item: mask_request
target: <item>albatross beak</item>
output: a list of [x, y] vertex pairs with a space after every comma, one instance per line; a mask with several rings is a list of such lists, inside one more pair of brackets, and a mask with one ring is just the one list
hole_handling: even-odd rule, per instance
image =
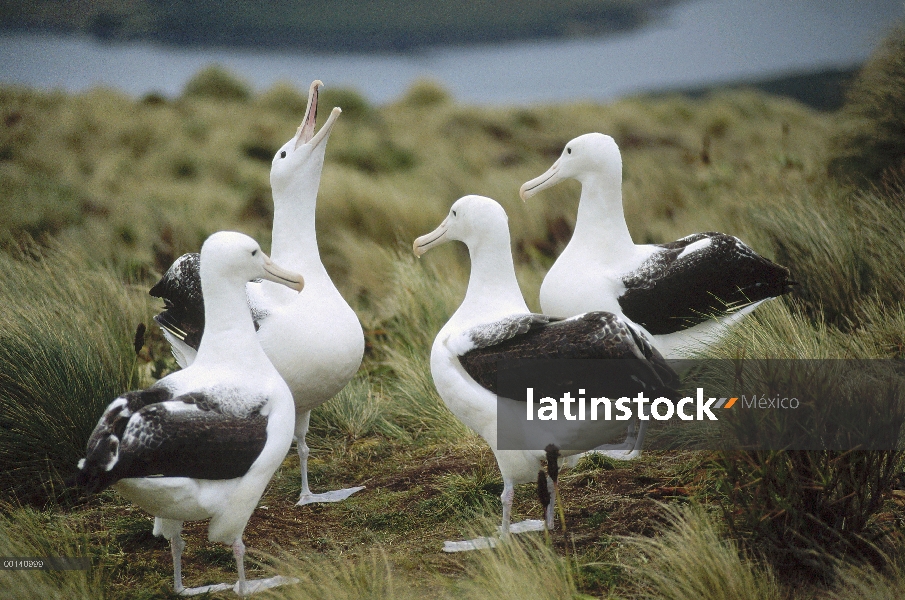
[[323, 83], [319, 80], [315, 80], [310, 86], [307, 106], [304, 119], [297, 131], [295, 149], [301, 145], [309, 142], [314, 135], [317, 111], [319, 87], [323, 87]]
[[317, 147], [320, 143], [324, 142], [328, 139], [332, 129], [342, 111], [340, 107], [334, 107], [331, 112], [331, 113], [326, 122], [313, 138], [312, 138], [310, 142], [312, 149]]
[[262, 278], [283, 285], [300, 292], [304, 287], [304, 280], [302, 275], [282, 268], [275, 264], [268, 256], [264, 255], [264, 268], [265, 274]]
[[449, 241], [447, 237], [447, 220], [444, 220], [438, 228], [431, 232], [417, 238], [413, 243], [413, 250], [416, 257], [420, 257], [431, 248]]
[[542, 190], [557, 184], [562, 179], [559, 174], [560, 162], [558, 159], [547, 171], [538, 177], [526, 182], [520, 187], [519, 194], [523, 201], [527, 201], [531, 197]]

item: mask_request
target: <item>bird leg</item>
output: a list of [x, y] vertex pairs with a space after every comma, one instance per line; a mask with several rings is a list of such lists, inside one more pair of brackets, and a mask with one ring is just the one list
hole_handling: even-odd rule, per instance
[[184, 524], [180, 521], [155, 517], [153, 531], [153, 536], [162, 536], [169, 541], [171, 548], [171, 553], [173, 561], [174, 583], [174, 589], [177, 594], [183, 594], [185, 589], [183, 583], [181, 564], [181, 557], [186, 544], [180, 535]]
[[[546, 529], [551, 531], [555, 529], [555, 508], [558, 499], [557, 488], [553, 481], [548, 476], [544, 476], [545, 484], [551, 489], [548, 495], [549, 501], [544, 508]], [[565, 524], [562, 514], [560, 519], [563, 520], [563, 526], [565, 529]]]
[[504, 480], [504, 489], [501, 495], [502, 509], [502, 515], [501, 536], [504, 540], [508, 539], [510, 532], [511, 510], [514, 497], [514, 483], [510, 480]]
[[238, 576], [239, 578], [234, 589], [235, 593], [241, 597], [246, 596], [246, 587], [244, 563], [245, 546], [240, 537], [235, 540], [232, 546], [233, 551], [237, 566]]
[[[445, 541], [443, 551], [448, 553], [493, 548], [499, 543], [498, 539], [491, 537], [481, 537], [476, 539], [461, 541]], [[510, 522], [511, 509], [514, 496], [514, 484], [512, 480], [504, 477], [504, 489], [501, 495], [501, 500], [503, 508], [502, 524], [500, 528], [501, 537], [504, 541], [508, 539], [511, 531]]]
[[322, 502], [336, 502], [344, 500], [358, 491], [363, 490], [364, 486], [334, 490], [318, 494], [314, 494], [310, 491], [308, 479], [308, 458], [310, 451], [305, 441], [310, 421], [311, 411], [306, 411], [298, 417], [295, 432], [300, 463], [302, 489], [300, 497], [296, 505], [301, 506], [308, 504]]
[[501, 496], [501, 500], [503, 504], [503, 520], [500, 532], [502, 539], [506, 540], [510, 534], [517, 534], [529, 531], [540, 531], [544, 530], [544, 520], [529, 519], [515, 523], [511, 523], [511, 509], [514, 497], [514, 481], [504, 478], [504, 490]]
[[307, 462], [310, 451], [306, 441], [306, 437], [310, 421], [310, 411], [306, 411], [299, 419], [296, 430], [297, 443], [297, 447], [300, 460], [301, 480], [302, 487], [299, 501], [299, 505], [305, 504], [304, 500], [311, 495], [308, 480]]
[[174, 578], [174, 588], [176, 593], [179, 594], [185, 589], [182, 581], [181, 560], [181, 556], [185, 546], [185, 542], [178, 532], [175, 536], [170, 539], [171, 551], [173, 560]]
[[185, 588], [183, 584], [181, 558], [186, 544], [181, 535], [183, 523], [178, 521], [156, 517], [153, 532], [155, 536], [162, 536], [170, 542], [173, 560], [174, 580], [174, 591], [181, 596], [189, 596], [227, 590], [233, 587], [228, 584], [220, 584], [210, 585], [193, 588]]
[[[516, 523], [511, 523], [511, 513], [514, 496], [514, 482], [504, 476], [504, 489], [500, 497], [503, 509], [502, 522], [499, 531], [502, 541], [507, 541], [511, 534], [516, 534], [528, 531], [543, 531], [545, 522], [541, 520], [527, 520]], [[482, 537], [477, 539], [462, 541], [446, 541], [443, 548], [444, 552], [457, 552], [493, 548], [501, 541], [496, 537]]]
[[[559, 448], [554, 444], [550, 444], [545, 447], [548, 474], [552, 482], [553, 489], [551, 493], [551, 502], [555, 501], [557, 507], [560, 515], [560, 519], [562, 523], [564, 534], [566, 531], [566, 527], [565, 516], [561, 501], [558, 492], [558, 483], [559, 465], [558, 461], [560, 456]], [[548, 523], [552, 523], [552, 518], [548, 516]]]
[[554, 516], [550, 492], [551, 485], [548, 484], [548, 478], [543, 470], [539, 470], [537, 480], [538, 497], [545, 517], [544, 526], [545, 538], [549, 544], [549, 532], [555, 525], [553, 518]]
[[[250, 580], [246, 580], [244, 565], [245, 546], [240, 536], [232, 545], [233, 553], [236, 561], [238, 576], [238, 582], [231, 588], [238, 596], [242, 597], [283, 585], [300, 583], [299, 579], [290, 577], [278, 576], [265, 579]], [[225, 589], [230, 589], [230, 586], [226, 586]]]

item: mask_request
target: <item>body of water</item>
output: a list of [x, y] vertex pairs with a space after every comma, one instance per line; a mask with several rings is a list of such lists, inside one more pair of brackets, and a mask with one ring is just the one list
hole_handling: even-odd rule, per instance
[[640, 30], [601, 38], [511, 43], [493, 46], [449, 47], [408, 54], [322, 54], [292, 50], [259, 52], [250, 50], [175, 48], [143, 43], [104, 44], [88, 38], [30, 34], [0, 35], [0, 82], [76, 92], [100, 85], [115, 88], [137, 96], [153, 91], [176, 97], [194, 74], [211, 63], [223, 65], [260, 90], [284, 80], [304, 91], [312, 79], [322, 79], [327, 86], [353, 87], [378, 104], [399, 97], [418, 78], [429, 78], [446, 86], [459, 101], [481, 104], [520, 104], [588, 99], [603, 100], [640, 92], [710, 84], [857, 65], [863, 61], [894, 24], [905, 16], [905, 2], [899, 0], [691, 0], [668, 9], [663, 19]]

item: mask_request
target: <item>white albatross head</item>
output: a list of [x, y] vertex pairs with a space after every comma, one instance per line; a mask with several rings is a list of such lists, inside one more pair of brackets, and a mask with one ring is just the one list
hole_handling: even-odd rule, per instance
[[525, 201], [539, 192], [555, 185], [565, 179], [573, 178], [583, 182], [585, 178], [592, 175], [603, 178], [604, 184], [621, 186], [622, 164], [620, 151], [612, 137], [599, 133], [588, 133], [573, 139], [567, 143], [561, 155], [545, 173], [523, 184], [519, 191], [520, 197]]
[[470, 195], [461, 198], [453, 204], [447, 217], [435, 230], [416, 239], [413, 244], [413, 250], [418, 258], [431, 248], [453, 240], [463, 241], [472, 251], [488, 240], [505, 238], [507, 245], [509, 240], [508, 218], [502, 206], [494, 200], [483, 196]]
[[200, 271], [203, 281], [213, 278], [242, 285], [253, 280], [264, 279], [286, 286], [300, 292], [304, 286], [304, 278], [299, 274], [279, 267], [262, 251], [258, 243], [249, 236], [236, 232], [223, 231], [212, 234], [203, 244], [200, 255]]
[[319, 180], [328, 138], [342, 110], [338, 107], [333, 108], [329, 117], [319, 131], [315, 134], [319, 90], [324, 84], [319, 80], [315, 80], [310, 87], [305, 116], [295, 135], [278, 150], [273, 158], [270, 179], [275, 196], [294, 184], [299, 178]]

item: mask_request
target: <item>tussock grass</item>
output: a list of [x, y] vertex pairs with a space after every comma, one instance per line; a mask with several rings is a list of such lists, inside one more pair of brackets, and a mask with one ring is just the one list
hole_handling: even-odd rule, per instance
[[311, 435], [321, 437], [331, 437], [337, 435], [348, 441], [353, 442], [358, 439], [374, 435], [382, 435], [389, 438], [404, 440], [408, 437], [404, 429], [392, 422], [387, 413], [387, 399], [377, 386], [373, 386], [366, 376], [354, 379], [335, 397], [312, 412], [311, 421]]
[[214, 65], [204, 69], [190, 79], [183, 92], [184, 97], [199, 97], [230, 101], [245, 101], [251, 98], [251, 89], [249, 85], [221, 66]]
[[840, 570], [836, 587], [826, 596], [832, 600], [858, 600], [866, 598], [873, 600], [894, 600], [905, 596], [905, 573], [901, 564], [893, 564], [887, 572], [881, 572], [868, 567], [847, 567]]
[[288, 556], [278, 559], [276, 570], [282, 574], [288, 574], [299, 579], [300, 583], [275, 589], [266, 596], [283, 600], [369, 600], [398, 599], [415, 600], [422, 597], [423, 592], [407, 577], [398, 575], [394, 570], [385, 553], [375, 550], [362, 557], [329, 560], [316, 556], [305, 557], [304, 561]]
[[[407, 600], [427, 597], [438, 599], [467, 598], [475, 600], [572, 600], [578, 597], [570, 561], [561, 557], [538, 536], [520, 536], [490, 551], [473, 552], [467, 557], [464, 577], [452, 579], [425, 568], [416, 579], [396, 568], [384, 549], [376, 549], [358, 557], [327, 559], [317, 556], [307, 556], [301, 559], [286, 555], [271, 560], [274, 572], [298, 578], [300, 583], [274, 589], [264, 596], [284, 600]], [[490, 531], [490, 522], [481, 520], [481, 524]]]
[[520, 600], [525, 599], [550, 600], [571, 600], [578, 597], [573, 568], [568, 559], [560, 556], [549, 546], [545, 544], [541, 535], [514, 536], [508, 543], [499, 544], [493, 551], [480, 551], [466, 569], [467, 577], [456, 586], [454, 597], [464, 597], [478, 599]]
[[430, 372], [429, 358], [434, 336], [453, 313], [464, 293], [455, 291], [455, 283], [464, 282], [464, 274], [461, 269], [444, 263], [443, 267], [403, 255], [398, 257], [393, 274], [392, 293], [380, 306], [379, 310], [384, 316], [381, 323], [383, 333], [376, 343], [381, 365], [389, 371], [384, 378], [386, 392], [391, 399], [388, 410], [394, 422], [403, 426], [415, 436], [427, 436], [432, 438], [454, 440], [474, 435], [448, 410], [437, 393]]
[[905, 253], [905, 242], [899, 233], [905, 225], [905, 215], [900, 208], [905, 197], [905, 187], [895, 185], [860, 192], [831, 185], [784, 197], [782, 204], [765, 207], [754, 211], [754, 223], [761, 237], [769, 238], [777, 261], [791, 268], [794, 278], [801, 284], [795, 293], [813, 317], [820, 312], [829, 323], [848, 329], [862, 317], [857, 312], [862, 303], [871, 297], [886, 305], [893, 305], [905, 297], [905, 275], [899, 266]]
[[465, 473], [451, 473], [440, 477], [436, 484], [441, 493], [434, 503], [437, 513], [441, 516], [451, 517], [456, 516], [469, 518], [478, 515], [498, 513], [499, 499], [503, 489], [502, 479], [496, 466], [488, 467], [480, 463], [475, 469]]
[[743, 556], [736, 542], [726, 538], [712, 517], [701, 507], [678, 508], [663, 505], [664, 517], [671, 524], [656, 538], [629, 538], [624, 541], [639, 553], [638, 562], [628, 567], [639, 583], [639, 594], [670, 600], [721, 600], [727, 598], [743, 600], [771, 600], [783, 596], [769, 568]]
[[830, 171], [838, 177], [852, 179], [861, 184], [876, 184], [885, 176], [896, 177], [905, 173], [905, 59], [905, 23], [899, 23], [870, 58], [848, 91], [846, 103], [841, 112], [846, 124], [834, 138], [834, 154], [830, 166]]
[[0, 470], [5, 481], [3, 494], [24, 502], [41, 502], [61, 498], [65, 491], [64, 481], [75, 472], [75, 462], [84, 455], [87, 440], [105, 406], [119, 394], [140, 384], [133, 339], [138, 323], [148, 322], [149, 302], [121, 283], [108, 269], [87, 267], [75, 255], [53, 252], [42, 258], [23, 251], [16, 256], [0, 252], [0, 422]]
[[[339, 104], [344, 110], [329, 143], [318, 203], [318, 229], [326, 263], [344, 291], [358, 286], [359, 244], [349, 250], [332, 240], [355, 238], [388, 248], [435, 228], [456, 198], [472, 192], [493, 197], [506, 207], [520, 263], [531, 259], [546, 267], [568, 238], [574, 219], [578, 184], [560, 185], [525, 205], [517, 198], [518, 185], [545, 170], [571, 138], [591, 130], [613, 134], [624, 150], [626, 211], [636, 241], [663, 241], [704, 229], [739, 230], [751, 198], [733, 198], [733, 190], [763, 190], [763, 197], [798, 189], [824, 167], [813, 150], [824, 146], [829, 133], [827, 118], [793, 103], [744, 92], [716, 95], [701, 102], [675, 98], [625, 100], [606, 106], [587, 104], [541, 108], [477, 109], [458, 105], [432, 84], [418, 83], [395, 104], [372, 108], [348, 90], [334, 90], [328, 80], [322, 96], [323, 105]], [[0, 107], [9, 125], [0, 138], [4, 158], [0, 163], [0, 189], [10, 192], [4, 198], [31, 198], [12, 203], [0, 230], [58, 235], [69, 245], [93, 247], [97, 255], [129, 273], [152, 278], [183, 252], [196, 251], [207, 235], [219, 229], [239, 229], [266, 243], [270, 216], [269, 166], [273, 152], [292, 135], [301, 120], [306, 98], [298, 89], [283, 83], [247, 101], [226, 102], [189, 90], [177, 101], [137, 102], [115, 92], [100, 89], [69, 97], [18, 88], [0, 89]], [[700, 160], [704, 135], [711, 136], [708, 164]], [[378, 268], [386, 273], [392, 259], [382, 255]], [[44, 150], [55, 142], [58, 151], [51, 155]], [[195, 79], [210, 79], [210, 71]]]
[[4, 557], [90, 557], [92, 567], [88, 570], [67, 570], [63, 571], [39, 570], [0, 570], [0, 599], [23, 599], [74, 600], [102, 598], [106, 577], [100, 558], [107, 549], [99, 546], [83, 532], [74, 529], [67, 523], [65, 518], [52, 512], [39, 512], [29, 508], [15, 508], [10, 505], [3, 505], [0, 509], [0, 554]]

